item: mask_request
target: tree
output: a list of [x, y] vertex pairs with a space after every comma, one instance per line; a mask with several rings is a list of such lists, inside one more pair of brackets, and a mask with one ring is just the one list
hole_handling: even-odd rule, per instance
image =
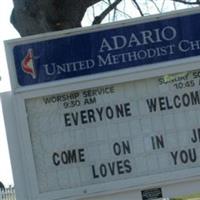
[[41, 33], [46, 32], [59, 30], [77, 27], [79, 27], [82, 19], [87, 9], [87, 8], [100, 1], [101, 0], [33, 0], [14, 0], [14, 8], [11, 17], [11, 21], [14, 26], [19, 32], [23, 36]]
[[[92, 24], [97, 24], [101, 23], [104, 19], [110, 12], [114, 10], [114, 16], [118, 12], [117, 7], [122, 2], [126, 3], [129, 0], [33, 0], [13, 0], [14, 4], [14, 8], [11, 17], [11, 21], [15, 28], [17, 29], [21, 36], [25, 36], [29, 35], [60, 30], [72, 28], [81, 26], [81, 22], [88, 8], [92, 6], [97, 3], [103, 3], [108, 5], [99, 15], [95, 16]], [[150, 13], [147, 12], [149, 11], [145, 11], [144, 6], [148, 7], [151, 3], [158, 12], [162, 12], [164, 4], [168, 1], [168, 3], [173, 4], [175, 10], [177, 4], [192, 5], [200, 5], [200, 0], [137, 0], [131, 0], [140, 15], [143, 16]], [[160, 3], [161, 7], [158, 6]]]

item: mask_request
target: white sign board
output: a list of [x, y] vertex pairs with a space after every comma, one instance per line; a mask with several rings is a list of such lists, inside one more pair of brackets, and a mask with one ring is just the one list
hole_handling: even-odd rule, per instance
[[199, 119], [200, 111], [199, 105], [200, 105], [199, 79], [200, 71], [194, 71], [180, 74], [124, 83], [93, 88], [77, 91], [60, 93], [48, 96], [44, 96], [25, 100], [34, 160], [36, 169], [40, 192], [49, 192], [53, 190], [67, 189], [88, 186], [101, 183], [108, 183], [120, 180], [132, 180], [134, 186], [143, 185], [145, 182], [138, 184], [138, 178], [158, 174], [169, 173], [200, 166], [199, 158], [200, 150], [199, 146], [200, 140], [200, 123]]

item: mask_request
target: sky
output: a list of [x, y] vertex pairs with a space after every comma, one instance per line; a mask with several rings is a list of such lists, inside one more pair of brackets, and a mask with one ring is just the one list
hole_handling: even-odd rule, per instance
[[[1, 29], [0, 34], [0, 75], [1, 79], [0, 84], [0, 92], [9, 91], [10, 89], [10, 85], [7, 67], [5, 56], [5, 52], [4, 48], [3, 41], [6, 40], [17, 38], [19, 38], [19, 35], [9, 21], [10, 19], [11, 11], [13, 6], [12, 4], [12, 0], [0, 0], [1, 5], [0, 10], [0, 25]], [[14, 185], [12, 174], [11, 166], [9, 157], [8, 148], [6, 137], [5, 129], [3, 121], [2, 111], [0, 106], [0, 181], [7, 187], [10, 185]], [[126, 16], [122, 13], [117, 17], [120, 18], [124, 17], [127, 19], [134, 13], [134, 15], [139, 16], [139, 13], [135, 12], [135, 14], [133, 11], [134, 7], [130, 0], [126, 0], [126, 7], [127, 5], [126, 11], [127, 15]], [[89, 12], [86, 15], [84, 21], [83, 20], [84, 25], [88, 25], [91, 24], [93, 15], [93, 9], [91, 8]], [[167, 11], [173, 9], [168, 5], [170, 4], [166, 4], [161, 8]], [[155, 7], [151, 7], [154, 5], [150, 5], [152, 6], [147, 7], [145, 12], [152, 11], [156, 11]], [[101, 3], [99, 6], [96, 14], [100, 13], [104, 8]], [[124, 10], [124, 6], [125, 5], [121, 4], [121, 10]], [[183, 8], [179, 5], [181, 4], [176, 4], [177, 8]], [[161, 4], [157, 6], [163, 6], [162, 4], [162, 0], [159, 1]], [[107, 19], [112, 18], [110, 15]]]

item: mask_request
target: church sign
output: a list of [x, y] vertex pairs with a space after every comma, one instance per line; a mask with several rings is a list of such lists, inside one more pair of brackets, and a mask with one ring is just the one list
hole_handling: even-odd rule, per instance
[[106, 28], [101, 27], [96, 29], [90, 29], [93, 31], [79, 30], [73, 34], [67, 33], [62, 33], [59, 35], [53, 35], [49, 37], [43, 36], [37, 40], [29, 38], [20, 43], [16, 42], [13, 46], [10, 53], [13, 54], [13, 70], [17, 78], [16, 83], [19, 87], [73, 78], [87, 75], [91, 75], [131, 68], [132, 69], [144, 66], [151, 68], [152, 64], [199, 56], [200, 50], [200, 27], [196, 25], [196, 21], [200, 20], [200, 13], [191, 13], [190, 15], [169, 17], [158, 17], [151, 20], [144, 18], [143, 23], [129, 21], [120, 25], [120, 23]]

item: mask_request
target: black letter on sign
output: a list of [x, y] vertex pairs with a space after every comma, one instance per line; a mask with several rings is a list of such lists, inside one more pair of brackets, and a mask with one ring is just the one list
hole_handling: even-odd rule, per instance
[[192, 136], [191, 140], [193, 143], [200, 142], [200, 128], [196, 129], [193, 129], [193, 138]]
[[162, 135], [156, 136], [158, 135], [154, 136], [151, 137], [153, 150], [157, 149], [164, 148], [164, 140]]
[[52, 157], [54, 165], [58, 166], [60, 163], [59, 158], [59, 154], [57, 153], [53, 153], [53, 156]]
[[129, 141], [128, 140], [126, 141], [122, 141], [121, 144], [117, 142], [115, 143], [114, 143], [113, 147], [113, 151], [116, 156], [119, 156], [120, 154], [127, 155], [125, 154], [130, 154], [131, 152]]

